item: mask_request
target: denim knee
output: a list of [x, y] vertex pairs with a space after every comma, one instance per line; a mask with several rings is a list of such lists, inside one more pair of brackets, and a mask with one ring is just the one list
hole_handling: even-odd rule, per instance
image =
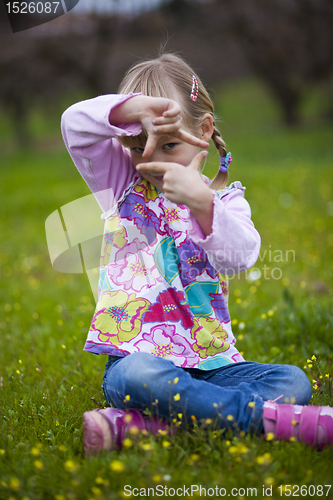
[[151, 401], [151, 394], [161, 391], [162, 381], [169, 377], [171, 381], [175, 376], [174, 371], [179, 369], [170, 361], [156, 357], [148, 353], [142, 352], [138, 352], [129, 355], [121, 359], [113, 369], [112, 365], [105, 377], [105, 392], [111, 395], [113, 400], [117, 401], [117, 406], [126, 396], [130, 396], [131, 403], [141, 404], [146, 404]]
[[312, 393], [311, 385], [304, 371], [296, 366], [290, 365], [285, 365], [288, 369], [288, 391], [290, 400], [296, 404], [303, 405], [307, 405], [310, 401]]

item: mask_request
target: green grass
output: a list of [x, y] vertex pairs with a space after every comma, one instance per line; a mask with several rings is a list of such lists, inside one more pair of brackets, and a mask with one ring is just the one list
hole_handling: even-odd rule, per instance
[[[191, 432], [181, 431], [173, 438], [132, 437], [132, 447], [84, 460], [82, 449], [82, 413], [104, 403], [100, 386], [106, 359], [81, 352], [94, 307], [93, 297], [87, 278], [81, 274], [61, 274], [52, 269], [47, 250], [44, 224], [48, 215], [61, 206], [90, 193], [73, 166], [57, 132], [60, 110], [55, 108], [53, 113], [46, 115], [36, 110], [31, 123], [36, 147], [29, 151], [17, 151], [6, 116], [0, 116], [1, 251], [0, 256], [1, 287], [0, 316], [1, 350], [0, 355], [0, 499], [72, 500], [125, 498], [124, 485], [141, 488], [180, 488], [200, 485], [205, 488], [225, 488], [228, 496], [232, 488], [243, 488], [238, 497], [246, 496], [246, 488], [257, 488], [259, 499], [264, 488], [272, 488], [274, 498], [280, 498], [281, 485], [329, 485], [332, 481], [333, 452], [329, 449], [319, 452], [298, 443], [266, 442], [260, 437], [243, 436], [222, 438], [220, 431], [197, 427]], [[232, 152], [231, 180], [241, 180], [247, 188], [246, 196], [251, 204], [254, 222], [262, 237], [261, 255], [256, 265], [257, 277], [252, 281], [243, 275], [230, 281], [230, 308], [239, 348], [247, 359], [263, 362], [291, 363], [304, 368], [314, 388], [313, 404], [332, 404], [333, 356], [332, 257], [333, 253], [332, 126], [319, 118], [320, 98], [305, 103], [303, 124], [298, 130], [281, 127], [277, 109], [260, 85], [254, 81], [240, 81], [225, 86], [216, 92], [215, 99], [221, 119], [220, 129]], [[218, 157], [213, 149], [205, 172], [214, 176]], [[322, 496], [317, 488], [315, 497]]]

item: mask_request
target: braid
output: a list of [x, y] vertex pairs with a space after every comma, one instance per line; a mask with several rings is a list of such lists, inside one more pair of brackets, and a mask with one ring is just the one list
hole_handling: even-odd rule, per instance
[[[224, 157], [226, 156], [227, 152], [225, 143], [221, 136], [219, 131], [214, 124], [214, 128], [212, 136], [212, 139], [216, 148], [217, 148], [219, 152], [219, 156]], [[229, 176], [228, 172], [222, 172], [218, 171], [210, 185], [211, 188], [217, 190], [223, 189], [226, 185], [228, 181]]]

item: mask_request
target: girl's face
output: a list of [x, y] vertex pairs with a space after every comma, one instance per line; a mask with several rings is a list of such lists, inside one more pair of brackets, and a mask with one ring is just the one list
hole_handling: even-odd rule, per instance
[[[183, 141], [176, 137], [168, 135], [162, 135], [159, 139], [155, 149], [149, 158], [142, 158], [142, 154], [145, 148], [133, 146], [130, 149], [132, 160], [135, 167], [140, 163], [161, 162], [171, 162], [180, 164], [184, 166], [188, 166], [200, 149], [199, 147], [191, 145]], [[154, 176], [150, 174], [143, 174], [141, 175], [158, 189], [158, 190], [163, 192], [163, 175]]]

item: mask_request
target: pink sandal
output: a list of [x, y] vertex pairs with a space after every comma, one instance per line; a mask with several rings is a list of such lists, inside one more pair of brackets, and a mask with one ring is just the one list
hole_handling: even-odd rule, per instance
[[268, 434], [272, 433], [277, 440], [289, 440], [293, 438], [308, 445], [322, 449], [327, 445], [333, 446], [333, 408], [328, 406], [321, 407], [319, 406], [304, 406], [284, 404], [278, 404], [268, 401], [264, 403], [263, 410], [264, 428], [267, 439]]
[[98, 409], [83, 413], [83, 433], [85, 456], [88, 457], [91, 455], [99, 453], [105, 450], [110, 451], [116, 448], [121, 448], [123, 442], [128, 432], [136, 433], [140, 431], [145, 430], [155, 435], [161, 430], [168, 430], [166, 422], [161, 420], [154, 416], [150, 417], [145, 416], [137, 409], [121, 410], [112, 407], [104, 409]]

